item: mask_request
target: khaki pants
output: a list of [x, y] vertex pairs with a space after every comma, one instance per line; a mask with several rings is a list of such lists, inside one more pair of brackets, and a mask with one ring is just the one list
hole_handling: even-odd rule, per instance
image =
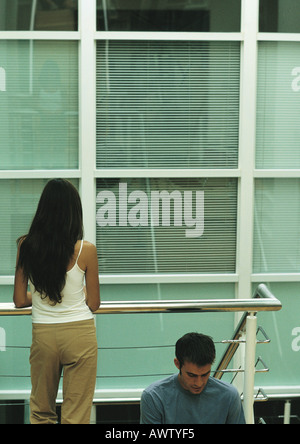
[[30, 358], [32, 389], [30, 401], [31, 418], [31, 424], [57, 424], [56, 400], [62, 369], [63, 371], [63, 399], [61, 424], [89, 424], [96, 381], [97, 361], [97, 347], [96, 330], [93, 320], [62, 324], [33, 324], [33, 339]]

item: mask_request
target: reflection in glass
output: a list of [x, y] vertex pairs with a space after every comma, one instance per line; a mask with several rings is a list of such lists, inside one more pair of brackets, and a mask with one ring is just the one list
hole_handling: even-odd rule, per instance
[[31, 30], [50, 31], [76, 31], [78, 28], [78, 0], [0, 0], [0, 30], [9, 31], [27, 31]]
[[268, 32], [291, 33], [300, 33], [300, 4], [299, 0], [260, 0], [260, 32]]
[[188, 32], [240, 32], [241, 0], [97, 0], [97, 26], [99, 31], [153, 31]]

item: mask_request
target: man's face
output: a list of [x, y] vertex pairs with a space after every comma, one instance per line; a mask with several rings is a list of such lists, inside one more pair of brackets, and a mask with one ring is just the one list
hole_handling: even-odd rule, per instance
[[[206, 386], [209, 379], [211, 373], [211, 369], [212, 365], [210, 364], [206, 365], [202, 367], [198, 367], [197, 365], [187, 361], [185, 361], [183, 367], [182, 365], [181, 371], [178, 377], [180, 383], [183, 388], [188, 391], [192, 394], [196, 395], [200, 395]], [[174, 362], [177, 368], [180, 370], [180, 365], [179, 361], [175, 358]]]

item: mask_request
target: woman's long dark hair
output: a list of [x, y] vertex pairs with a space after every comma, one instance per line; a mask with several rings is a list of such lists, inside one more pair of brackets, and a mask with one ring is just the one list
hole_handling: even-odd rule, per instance
[[83, 238], [83, 224], [81, 199], [75, 187], [68, 181], [61, 179], [55, 179], [48, 182], [43, 192], [38, 205], [37, 211], [33, 220], [28, 234], [18, 239], [18, 243], [20, 243], [20, 253], [17, 267], [22, 269], [25, 277], [29, 279], [33, 284], [35, 288], [44, 298], [48, 297], [53, 304], [61, 303], [62, 299], [61, 293], [65, 285], [67, 268], [73, 255], [76, 242]]

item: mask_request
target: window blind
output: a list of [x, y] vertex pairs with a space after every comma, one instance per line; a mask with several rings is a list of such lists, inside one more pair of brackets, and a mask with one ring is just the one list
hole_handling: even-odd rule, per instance
[[78, 47], [78, 42], [37, 41], [33, 42], [25, 41], [0, 41], [0, 63], [2, 78], [0, 96], [0, 169], [8, 170], [53, 169], [70, 169], [78, 167]]
[[254, 261], [253, 268], [255, 273], [298, 273], [300, 269], [300, 204], [299, 200], [300, 188], [300, 179], [262, 179], [256, 181], [255, 208], [254, 254]]
[[257, 143], [256, 166], [263, 169], [289, 169], [300, 168], [300, 137], [299, 114], [300, 86], [300, 48], [298, 42], [259, 42], [257, 110]]
[[238, 164], [239, 120], [240, 50], [240, 42], [204, 42], [109, 41], [97, 43], [97, 168], [223, 168], [227, 169], [236, 168]]
[[[100, 274], [161, 273], [234, 273], [236, 261], [237, 192], [237, 179], [207, 179], [121, 179], [97, 179], [97, 245], [99, 257]], [[196, 219], [203, 208], [203, 227], [198, 230], [199, 238], [191, 223], [186, 224], [192, 218]], [[204, 191], [204, 208], [198, 206], [196, 199], [196, 191]], [[159, 209], [155, 213], [153, 202], [158, 193], [164, 192], [164, 200], [160, 198]], [[184, 192], [193, 192], [191, 202], [185, 202], [189, 195]], [[196, 237], [187, 237], [188, 227], [192, 233]], [[188, 219], [187, 211], [191, 211]], [[141, 211], [136, 213], [138, 207]], [[133, 212], [136, 217], [131, 217]], [[166, 213], [170, 216], [168, 220]]]

